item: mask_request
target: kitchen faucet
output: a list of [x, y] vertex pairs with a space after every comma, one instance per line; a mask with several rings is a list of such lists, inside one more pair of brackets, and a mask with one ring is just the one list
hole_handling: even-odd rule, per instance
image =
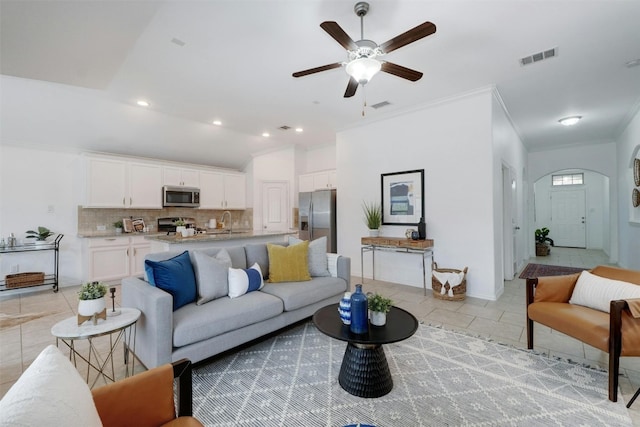
[[232, 232], [232, 220], [230, 211], [226, 210], [227, 211], [224, 211], [220, 220], [221, 223], [224, 224], [224, 225], [226, 229], [226, 224], [224, 220], [226, 214], [227, 215], [229, 216], [229, 223], [227, 232], [230, 233]]

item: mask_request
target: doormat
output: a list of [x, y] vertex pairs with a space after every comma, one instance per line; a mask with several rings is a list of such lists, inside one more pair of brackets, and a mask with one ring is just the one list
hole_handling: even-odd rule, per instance
[[588, 269], [586, 268], [568, 267], [564, 266], [529, 263], [522, 271], [519, 277], [523, 279], [530, 278], [535, 278], [545, 276], [568, 275], [582, 272], [583, 271]]

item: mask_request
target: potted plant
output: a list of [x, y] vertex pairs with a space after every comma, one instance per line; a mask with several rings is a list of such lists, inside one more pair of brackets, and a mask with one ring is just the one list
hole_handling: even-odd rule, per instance
[[371, 313], [370, 316], [370, 321], [372, 325], [378, 326], [382, 326], [386, 324], [386, 315], [390, 310], [393, 304], [392, 300], [381, 295], [377, 293], [368, 296], [368, 307]]
[[119, 220], [113, 223], [113, 224], [116, 230], [116, 233], [122, 233], [123, 229], [123, 221], [121, 220]]
[[174, 224], [176, 227], [176, 234], [181, 234], [181, 235], [186, 237], [187, 236], [186, 227], [186, 223], [183, 219], [179, 219], [174, 222]]
[[381, 225], [382, 219], [382, 213], [380, 205], [374, 201], [369, 204], [367, 202], [363, 202], [363, 209], [365, 216], [365, 223], [369, 229], [369, 233], [371, 237], [377, 237], [379, 233], [379, 229]]
[[29, 230], [25, 233], [27, 234], [26, 238], [36, 238], [36, 244], [47, 244], [46, 239], [51, 236], [55, 234], [46, 227], [39, 226], [37, 231]]
[[546, 243], [549, 242], [551, 246], [554, 246], [554, 241], [548, 237], [550, 230], [544, 226], [543, 228], [535, 230], [536, 252], [536, 256], [547, 256], [550, 251], [549, 245]]
[[106, 309], [106, 302], [104, 297], [107, 292], [107, 286], [101, 282], [96, 281], [92, 282], [88, 282], [82, 285], [78, 293], [79, 304], [78, 305], [78, 316], [89, 316], [91, 317], [99, 313]]

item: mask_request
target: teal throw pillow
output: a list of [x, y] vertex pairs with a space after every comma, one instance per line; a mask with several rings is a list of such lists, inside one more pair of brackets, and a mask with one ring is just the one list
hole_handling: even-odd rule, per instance
[[184, 251], [183, 253], [167, 260], [161, 261], [157, 261], [145, 260], [145, 268], [149, 283], [171, 294], [173, 298], [173, 311], [196, 300], [196, 283], [195, 276], [188, 252]]

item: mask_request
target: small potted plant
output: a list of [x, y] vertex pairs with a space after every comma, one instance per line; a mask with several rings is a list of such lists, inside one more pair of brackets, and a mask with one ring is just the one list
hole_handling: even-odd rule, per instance
[[88, 282], [82, 285], [78, 293], [79, 304], [78, 305], [78, 316], [93, 316], [96, 314], [101, 312], [106, 309], [106, 302], [104, 297], [107, 292], [107, 286], [101, 282], [96, 281], [92, 282]]
[[176, 227], [176, 234], [181, 234], [181, 235], [186, 237], [187, 236], [186, 227], [186, 223], [183, 219], [179, 219], [174, 222], [174, 224]]
[[51, 236], [55, 234], [46, 227], [38, 226], [37, 231], [29, 230], [25, 233], [27, 234], [26, 238], [36, 238], [36, 244], [47, 244], [46, 239]]
[[115, 226], [116, 233], [122, 233], [123, 231], [123, 221], [121, 220], [119, 220], [113, 223], [114, 228]]
[[371, 313], [370, 317], [370, 321], [372, 325], [378, 326], [382, 326], [386, 324], [386, 313], [388, 313], [393, 305], [393, 301], [377, 293], [368, 296], [368, 307]]
[[549, 242], [551, 246], [554, 246], [554, 242], [551, 238], [547, 237], [550, 232], [549, 228], [543, 227], [543, 228], [535, 230], [536, 252], [536, 256], [547, 256], [550, 251], [549, 245], [546, 243]]
[[379, 229], [381, 225], [382, 219], [382, 213], [381, 208], [379, 204], [375, 202], [368, 203], [364, 201], [362, 206], [365, 216], [365, 223], [369, 229], [369, 233], [371, 237], [377, 237], [379, 234]]

